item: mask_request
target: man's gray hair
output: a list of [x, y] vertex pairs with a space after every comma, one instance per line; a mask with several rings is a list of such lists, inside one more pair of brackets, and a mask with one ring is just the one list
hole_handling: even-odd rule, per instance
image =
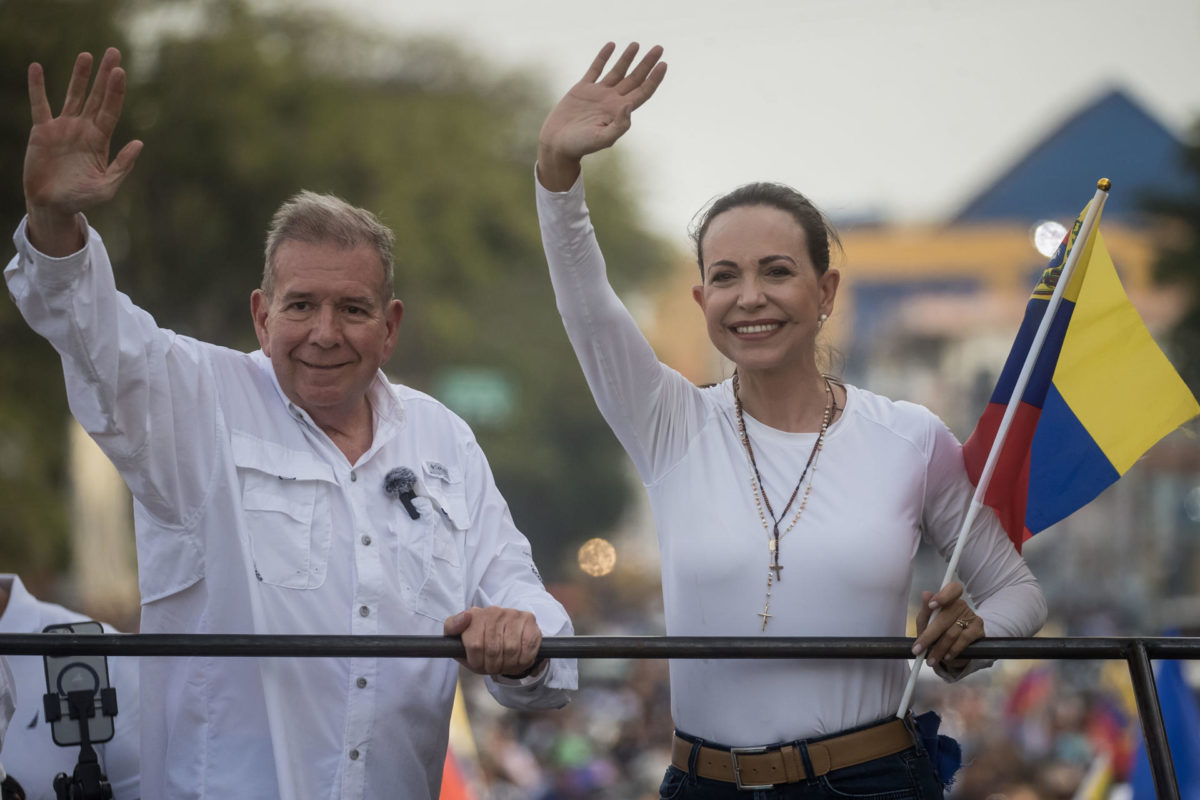
[[394, 241], [394, 233], [369, 211], [352, 205], [338, 197], [304, 190], [287, 200], [275, 213], [266, 239], [265, 260], [261, 289], [268, 298], [273, 296], [275, 273], [275, 258], [280, 247], [287, 241], [297, 241], [312, 244], [326, 243], [349, 249], [364, 245], [370, 246], [379, 256], [383, 272], [382, 294], [385, 301], [394, 297], [392, 248]]

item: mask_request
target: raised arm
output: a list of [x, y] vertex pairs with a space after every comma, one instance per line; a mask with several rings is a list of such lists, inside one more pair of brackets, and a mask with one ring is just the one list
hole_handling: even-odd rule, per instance
[[50, 256], [63, 257], [79, 250], [87, 239], [77, 215], [110, 200], [130, 172], [143, 145], [139, 140], [130, 141], [111, 161], [109, 155], [112, 136], [121, 113], [125, 91], [125, 72], [120, 66], [120, 52], [112, 47], [105, 52], [90, 93], [87, 86], [93, 59], [89, 53], [81, 53], [76, 59], [60, 115], [54, 118], [47, 98], [42, 67], [35, 62], [28, 69], [28, 85], [33, 123], [25, 155], [23, 183], [28, 215], [27, 234], [35, 248]]
[[629, 44], [608, 72], [601, 77], [605, 66], [615, 50], [615, 44], [610, 42], [601, 49], [580, 81], [573, 86], [548, 115], [539, 134], [538, 159], [538, 177], [544, 188], [558, 192], [569, 190], [579, 175], [581, 159], [586, 155], [612, 146], [630, 127], [632, 112], [652, 96], [665, 76], [667, 64], [660, 61], [663, 51], [657, 46], [651, 48], [633, 70], [628, 72], [640, 46], [636, 43]]
[[615, 48], [610, 42], [601, 49], [580, 81], [574, 85], [548, 115], [539, 138], [536, 198], [542, 236], [556, 301], [565, 328], [598, 407], [646, 483], [656, 480], [682, 458], [697, 427], [705, 424], [707, 409], [701, 392], [681, 374], [662, 364], [607, 280], [606, 266], [592, 227], [579, 174], [582, 156], [612, 146], [630, 127], [631, 114], [654, 94], [667, 72], [660, 47], [651, 48], [630, 73], [639, 46], [630, 44], [605, 75], [604, 69]]
[[[98, 233], [86, 230], [82, 214], [112, 199], [142, 149], [139, 141], [128, 142], [112, 160], [108, 152], [123, 103], [125, 79], [117, 49], [107, 50], [88, 89], [94, 59], [85, 53], [77, 57], [60, 115], [51, 115], [40, 64], [30, 65], [28, 78], [33, 124], [27, 146], [23, 179], [28, 215], [14, 239], [18, 252], [3, 272], [9, 292], [28, 325], [56, 348], [62, 359], [68, 397], [73, 415], [115, 464], [145, 511], [163, 524], [180, 528], [208, 498], [217, 451], [210, 446], [218, 416], [209, 347], [161, 328], [150, 315], [117, 290], [112, 265]], [[146, 572], [142, 585], [144, 590], [156, 580]]]

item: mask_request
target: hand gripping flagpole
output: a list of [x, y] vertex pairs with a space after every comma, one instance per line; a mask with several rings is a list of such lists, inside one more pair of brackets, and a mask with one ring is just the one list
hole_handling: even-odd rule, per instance
[[[1111, 183], [1108, 178], [1098, 180], [1096, 193], [1088, 207], [1082, 223], [1039, 325], [1011, 394], [959, 532], [941, 587], [950, 583], [955, 573], [970, 530], [978, 514], [984, 507], [983, 501], [1010, 427], [1062, 298], [1082, 254], [1086, 249], [1097, 219], [1107, 198]], [[902, 719], [909, 709], [919, 673], [925, 660], [923, 652], [914, 662], [896, 716]], [[929, 619], [930, 624], [941, 609], [936, 609]]]

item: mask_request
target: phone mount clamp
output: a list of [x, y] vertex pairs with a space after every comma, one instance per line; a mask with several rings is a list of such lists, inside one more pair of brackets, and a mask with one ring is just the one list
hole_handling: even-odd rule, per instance
[[[88, 720], [96, 716], [97, 711], [108, 717], [114, 717], [118, 714], [116, 689], [106, 687], [99, 690], [99, 695], [93, 690], [73, 690], [66, 693], [69, 715], [70, 719], [79, 721], [80, 735], [80, 755], [73, 775], [69, 777], [64, 773], [59, 773], [53, 781], [57, 800], [111, 800], [113, 796], [112, 789], [100, 766], [96, 753], [90, 741]], [[44, 698], [44, 711], [47, 722], [56, 722], [62, 718], [61, 697], [58, 693], [45, 693]]]

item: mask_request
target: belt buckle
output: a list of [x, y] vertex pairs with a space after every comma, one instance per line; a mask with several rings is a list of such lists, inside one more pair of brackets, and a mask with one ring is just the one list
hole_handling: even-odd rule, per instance
[[744, 791], [763, 790], [772, 788], [777, 784], [762, 784], [758, 785], [744, 784], [741, 778], [739, 761], [738, 760], [739, 755], [765, 754], [770, 748], [763, 746], [756, 747], [738, 747], [729, 749], [732, 762], [736, 788]]

